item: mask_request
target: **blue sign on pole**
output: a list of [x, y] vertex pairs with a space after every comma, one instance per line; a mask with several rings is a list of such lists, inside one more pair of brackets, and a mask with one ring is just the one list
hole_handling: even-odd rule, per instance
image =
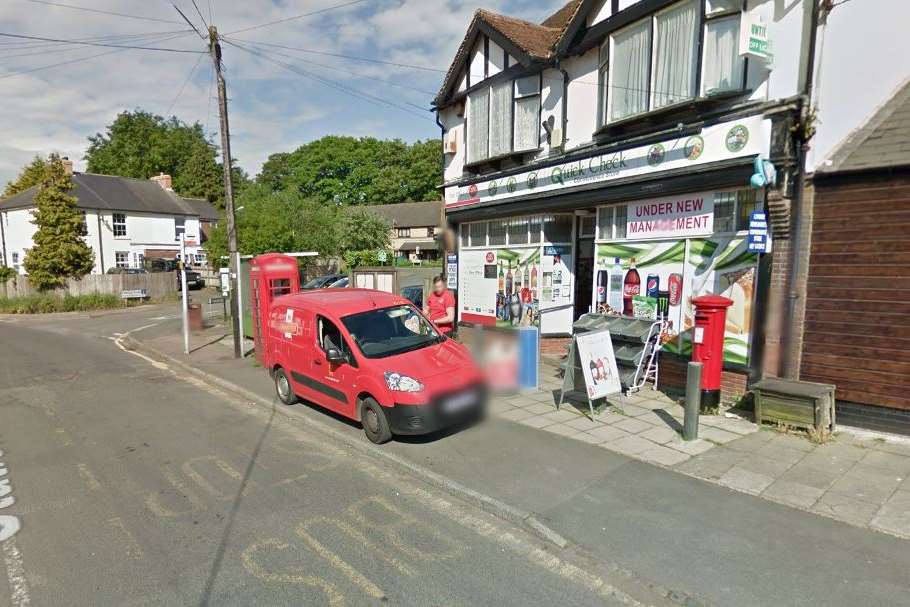
[[748, 251], [755, 253], [767, 253], [771, 252], [771, 242], [767, 219], [767, 215], [765, 211], [756, 210], [751, 213], [749, 221], [749, 227], [747, 243]]

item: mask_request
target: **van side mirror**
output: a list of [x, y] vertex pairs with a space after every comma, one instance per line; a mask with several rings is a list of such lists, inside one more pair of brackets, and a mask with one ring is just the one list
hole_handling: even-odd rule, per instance
[[329, 347], [326, 352], [326, 357], [329, 362], [335, 364], [339, 364], [343, 363], [348, 362], [347, 356], [341, 352], [341, 350], [335, 347]]

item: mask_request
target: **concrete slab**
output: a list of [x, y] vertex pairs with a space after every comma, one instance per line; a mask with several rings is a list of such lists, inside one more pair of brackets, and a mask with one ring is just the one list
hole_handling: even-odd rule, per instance
[[811, 487], [823, 492], [828, 490], [835, 481], [842, 477], [842, 473], [831, 470], [825, 467], [816, 467], [810, 463], [806, 463], [806, 458], [797, 463], [782, 475], [779, 480]]
[[587, 433], [598, 438], [603, 439], [599, 442], [616, 440], [624, 437], [631, 436], [628, 433], [612, 426], [603, 426], [598, 428], [590, 429]]
[[864, 526], [868, 525], [880, 507], [867, 502], [834, 492], [827, 492], [820, 498], [811, 509], [812, 511], [837, 518], [856, 525]]
[[811, 442], [805, 433], [779, 433], [773, 435], [772, 441], [774, 444], [788, 448], [805, 452], [810, 452], [814, 451], [817, 445]]
[[697, 439], [690, 441], [683, 440], [681, 436], [677, 435], [677, 436], [664, 445], [690, 455], [699, 455], [715, 448], [714, 444], [708, 441], [701, 439]]
[[534, 415], [518, 420], [518, 422], [526, 426], [534, 428], [541, 428], [558, 423], [546, 418], [542, 417], [538, 415]]
[[723, 448], [717, 447], [710, 443], [714, 448], [700, 455], [677, 467], [682, 472], [710, 480], [717, 480], [737, 464], [743, 456], [739, 453], [730, 451]]
[[879, 505], [883, 504], [894, 492], [902, 480], [902, 477], [873, 468], [857, 464], [855, 467], [835, 481], [830, 487], [829, 492], [836, 493], [869, 503]]
[[753, 452], [765, 444], [771, 441], [773, 437], [773, 433], [766, 431], [760, 431], [738, 438], [726, 444], [725, 447], [729, 449], [741, 452]]
[[619, 429], [635, 434], [656, 427], [649, 423], [635, 418], [630, 418], [613, 424], [613, 426]]
[[571, 437], [582, 432], [578, 429], [562, 423], [557, 423], [541, 428], [545, 431], [564, 436]]
[[586, 431], [607, 425], [596, 418], [592, 420], [586, 417], [578, 417], [580, 418], [567, 422], [565, 424], [580, 430]]
[[766, 498], [771, 499], [793, 506], [807, 509], [814, 505], [823, 494], [825, 490], [800, 483], [779, 479], [770, 484], [761, 495]]
[[713, 427], [706, 427], [699, 430], [699, 437], [720, 444], [725, 444], [740, 438], [740, 435]]
[[630, 404], [624, 406], [622, 413], [627, 416], [634, 417], [646, 414], [651, 413], [651, 409], [642, 407], [637, 405]]
[[654, 427], [638, 434], [640, 436], [660, 445], [664, 445], [679, 437], [679, 434], [675, 431], [669, 428]]
[[883, 506], [873, 519], [871, 523], [872, 527], [880, 529], [907, 537], [910, 537], [910, 491], [899, 491], [895, 492], [892, 496]]
[[751, 471], [738, 464], [731, 468], [718, 479], [718, 483], [737, 490], [754, 495], [760, 495], [775, 479], [771, 476]]
[[535, 414], [543, 414], [555, 411], [555, 405], [536, 402], [532, 403], [534, 404], [529, 404], [522, 407], [522, 408]]
[[625, 437], [603, 443], [600, 446], [610, 450], [629, 455], [636, 455], [654, 447], [654, 443], [634, 435], [630, 435]]
[[690, 459], [690, 455], [662, 446], [655, 446], [638, 454], [639, 458], [666, 466], [673, 466], [684, 462]]
[[541, 417], [552, 420], [554, 423], [559, 422], [566, 422], [573, 421], [579, 418], [581, 414], [569, 409], [561, 408], [560, 410], [542, 414]]
[[509, 420], [514, 421], [518, 421], [535, 415], [531, 412], [520, 408], [516, 408], [509, 411], [507, 411], [497, 414], [498, 417]]
[[910, 476], [910, 457], [895, 454], [876, 450], [870, 450], [859, 463], [863, 465], [881, 469], [887, 472], [905, 477]]

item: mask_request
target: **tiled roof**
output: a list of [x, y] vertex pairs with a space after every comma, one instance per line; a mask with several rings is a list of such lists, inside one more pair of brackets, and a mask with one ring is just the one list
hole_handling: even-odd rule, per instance
[[541, 25], [548, 27], [555, 28], [564, 31], [574, 18], [582, 4], [583, 0], [569, 0], [564, 6], [544, 20]]
[[[205, 219], [218, 219], [218, 212], [205, 200], [185, 199], [165, 190], [154, 181], [88, 173], [76, 173], [72, 176], [73, 188], [68, 194], [76, 197], [78, 208], [179, 215], [199, 216]], [[4, 200], [0, 201], [0, 209], [8, 210], [33, 207], [38, 185], [26, 190]]]
[[834, 149], [827, 162], [823, 163], [818, 172], [822, 174], [902, 166], [910, 166], [910, 78], [875, 112], [868, 121], [853, 131]]
[[442, 216], [442, 201], [414, 202], [368, 206], [364, 208], [380, 217], [397, 227], [422, 227], [439, 226]]

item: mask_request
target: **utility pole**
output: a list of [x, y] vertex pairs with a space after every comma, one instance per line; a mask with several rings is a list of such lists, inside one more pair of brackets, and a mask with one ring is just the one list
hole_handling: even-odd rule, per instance
[[240, 333], [238, 295], [239, 267], [239, 261], [233, 193], [232, 174], [232, 165], [227, 104], [226, 87], [222, 72], [222, 64], [221, 59], [222, 53], [216, 26], [212, 25], [209, 29], [210, 52], [216, 74], [219, 105], [221, 143], [223, 160], [225, 199], [225, 211], [227, 227], [229, 258], [229, 276], [231, 296], [230, 300], [234, 353], [235, 358], [241, 358], [243, 354], [242, 349], [243, 337]]

